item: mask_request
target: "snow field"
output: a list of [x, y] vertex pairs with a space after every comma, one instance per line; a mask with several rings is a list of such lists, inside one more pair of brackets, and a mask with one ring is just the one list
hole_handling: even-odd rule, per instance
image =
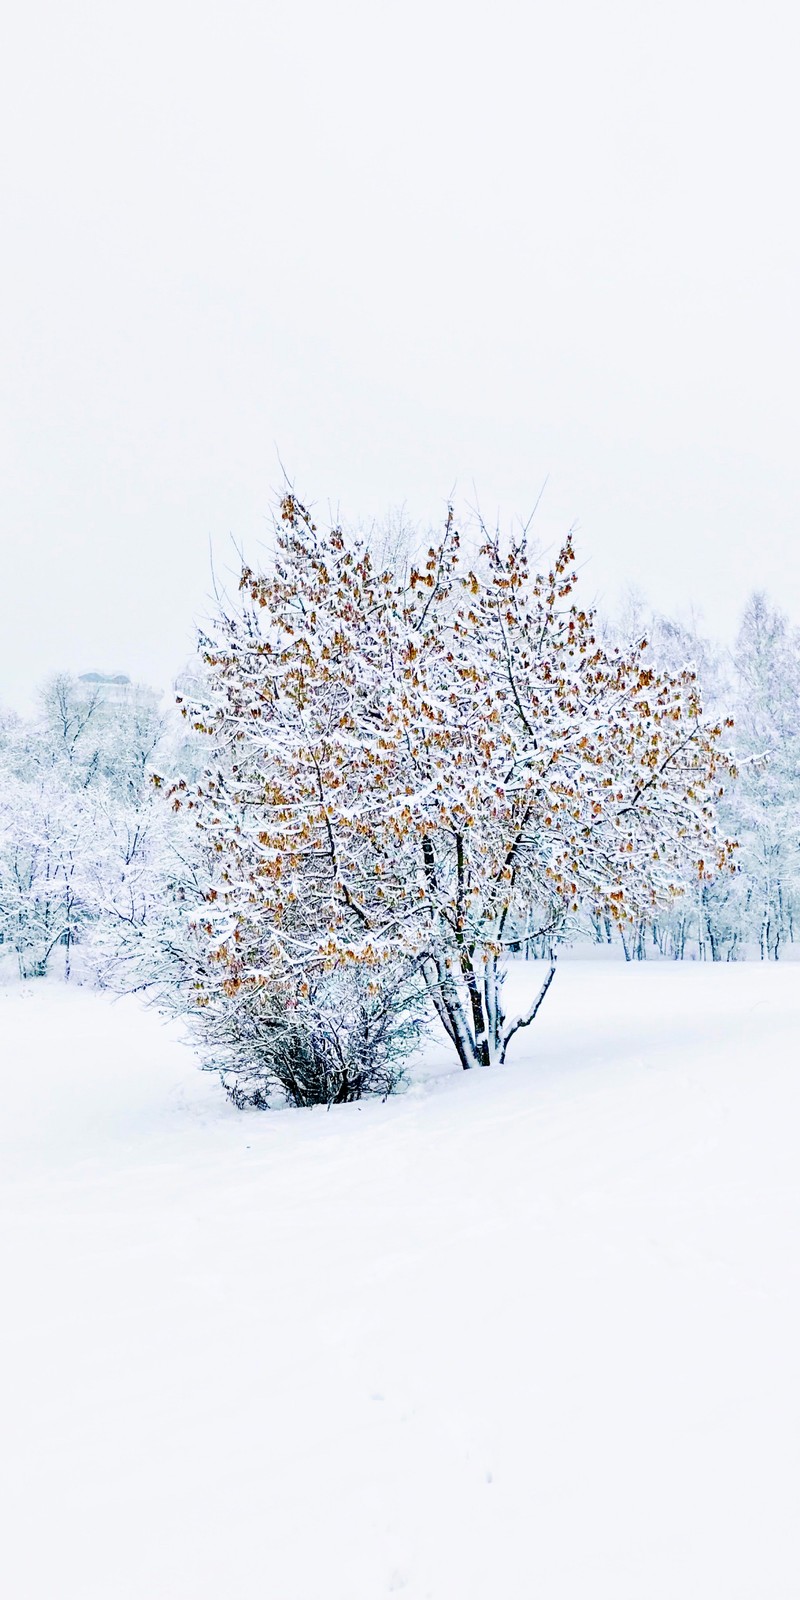
[[[431, 1046], [408, 1093], [392, 1101], [326, 1111], [237, 1114], [212, 1078], [198, 1073], [178, 1034], [137, 1003], [46, 983], [0, 988], [3, 1416], [0, 1589], [15, 1600], [331, 1600], [518, 1600], [787, 1600], [800, 1594], [796, 1507], [800, 1502], [800, 1173], [800, 988], [795, 967], [620, 964], [563, 962], [541, 1014], [504, 1069], [466, 1075], [448, 1070], [444, 1046]], [[508, 981], [520, 1009], [540, 973], [521, 964]]]

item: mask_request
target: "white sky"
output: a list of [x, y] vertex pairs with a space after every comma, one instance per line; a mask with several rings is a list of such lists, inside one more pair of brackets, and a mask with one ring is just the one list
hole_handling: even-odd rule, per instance
[[254, 554], [280, 477], [278, 451], [302, 495], [361, 520], [404, 504], [410, 518], [437, 520], [452, 489], [490, 518], [527, 513], [549, 474], [539, 529], [550, 540], [577, 521], [589, 592], [609, 605], [628, 581], [664, 608], [700, 606], [709, 629], [729, 636], [748, 590], [763, 585], [800, 620], [800, 455], [798, 451], [798, 24], [790, 4], [552, 0], [547, 5], [331, 2], [20, 1], [5, 29], [0, 74], [3, 174], [0, 297], [2, 460], [0, 515], [0, 702], [24, 704], [35, 681], [56, 668], [122, 670], [164, 685], [191, 653], [193, 622], [207, 607], [210, 540], [226, 563], [231, 533]]

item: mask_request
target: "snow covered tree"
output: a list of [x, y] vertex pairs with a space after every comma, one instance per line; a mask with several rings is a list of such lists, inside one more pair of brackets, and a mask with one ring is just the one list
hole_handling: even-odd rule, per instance
[[741, 840], [744, 900], [743, 914], [749, 924], [748, 931], [763, 958], [778, 959], [783, 945], [794, 939], [800, 914], [800, 631], [791, 628], [785, 616], [771, 607], [764, 594], [752, 595], [744, 612], [734, 654], [737, 683], [735, 722], [740, 779], [730, 799], [732, 820]]
[[533, 1020], [553, 975], [552, 966], [526, 1014], [507, 1019], [502, 1004], [503, 960], [523, 928], [539, 939], [561, 936], [582, 907], [615, 923], [643, 916], [679, 893], [688, 868], [699, 883], [729, 864], [730, 847], [717, 833], [713, 808], [727, 764], [719, 725], [704, 722], [694, 671], [660, 672], [648, 663], [643, 639], [626, 651], [602, 646], [590, 611], [575, 603], [576, 563], [570, 538], [545, 574], [532, 570], [526, 539], [487, 538], [473, 563], [463, 563], [453, 515], [423, 561], [401, 579], [373, 564], [368, 548], [340, 528], [322, 529], [291, 493], [282, 501], [273, 569], [241, 572], [240, 605], [229, 609], [203, 647], [212, 692], [186, 710], [194, 726], [215, 739], [214, 760], [197, 788], [174, 791], [173, 804], [190, 809], [208, 842], [211, 869], [198, 929], [207, 942], [208, 962], [195, 996], [201, 1008], [270, 1008], [272, 998], [312, 1021], [316, 989], [355, 970], [379, 992], [423, 984], [465, 1068], [502, 1061], [512, 1037]]
[[[734, 959], [740, 949], [744, 933], [742, 916], [748, 892], [740, 870], [701, 877], [689, 870], [684, 877], [682, 895], [639, 916], [633, 924], [620, 924], [618, 931], [626, 959], [645, 959], [652, 955], [681, 959]], [[641, 660], [658, 672], [666, 669], [671, 675], [689, 669], [695, 672], [706, 710], [715, 721], [724, 721], [735, 700], [730, 665], [723, 651], [700, 632], [695, 619], [685, 623], [648, 608], [638, 595], [630, 594], [619, 618], [604, 624], [604, 637], [626, 649], [644, 639], [648, 641]], [[718, 816], [726, 831], [738, 839], [736, 823], [736, 784], [734, 776], [719, 799]], [[596, 942], [611, 942], [615, 931], [608, 919], [593, 918], [592, 927]]]
[[48, 770], [27, 775], [7, 774], [0, 799], [0, 929], [4, 940], [16, 954], [21, 978], [44, 976], [55, 947], [65, 945], [67, 963], [70, 949], [84, 918], [83, 868], [92, 845], [91, 827], [83, 797], [65, 789]]
[[139, 887], [145, 861], [153, 846], [153, 793], [147, 774], [165, 730], [156, 693], [123, 680], [113, 700], [104, 698], [103, 680], [81, 681], [60, 673], [49, 680], [41, 691], [39, 715], [31, 722], [8, 718], [0, 729], [0, 749], [6, 781], [0, 799], [0, 936], [15, 951], [22, 977], [43, 976], [55, 951], [63, 946], [65, 975], [69, 975], [72, 946], [105, 918], [111, 920], [142, 913], [143, 902]]

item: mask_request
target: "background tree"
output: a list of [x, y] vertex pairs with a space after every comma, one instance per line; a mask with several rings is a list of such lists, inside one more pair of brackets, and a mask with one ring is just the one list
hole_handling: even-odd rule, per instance
[[44, 976], [56, 950], [63, 950], [65, 976], [69, 976], [73, 946], [113, 908], [130, 910], [135, 900], [135, 879], [152, 841], [152, 791], [148, 775], [155, 753], [164, 743], [165, 724], [155, 692], [123, 680], [110, 697], [102, 680], [80, 680], [58, 673], [42, 689], [38, 716], [30, 722], [7, 718], [0, 730], [4, 785], [0, 800], [0, 933], [16, 953], [22, 977]]
[[741, 843], [744, 898], [743, 913], [762, 957], [778, 959], [783, 947], [794, 940], [800, 908], [800, 631], [791, 629], [785, 616], [770, 606], [764, 594], [752, 595], [744, 613], [734, 652], [736, 680], [736, 736], [741, 778], [730, 800]]

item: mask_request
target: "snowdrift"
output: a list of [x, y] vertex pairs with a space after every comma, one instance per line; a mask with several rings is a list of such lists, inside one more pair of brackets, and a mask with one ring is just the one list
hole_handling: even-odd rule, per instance
[[[398, 1593], [406, 1600], [771, 1600], [800, 1594], [796, 1512], [800, 1499], [800, 1277], [797, 1242], [800, 1232], [800, 985], [791, 966], [626, 966], [564, 963], [539, 1019], [505, 1069], [459, 1074], [436, 1044], [402, 1098], [326, 1111], [237, 1114], [170, 1029], [133, 1000], [115, 1003], [88, 991], [40, 984], [0, 989], [3, 1347], [1, 1590], [15, 1600], [369, 1600]], [[539, 973], [521, 965], [509, 981], [521, 1006]]]

